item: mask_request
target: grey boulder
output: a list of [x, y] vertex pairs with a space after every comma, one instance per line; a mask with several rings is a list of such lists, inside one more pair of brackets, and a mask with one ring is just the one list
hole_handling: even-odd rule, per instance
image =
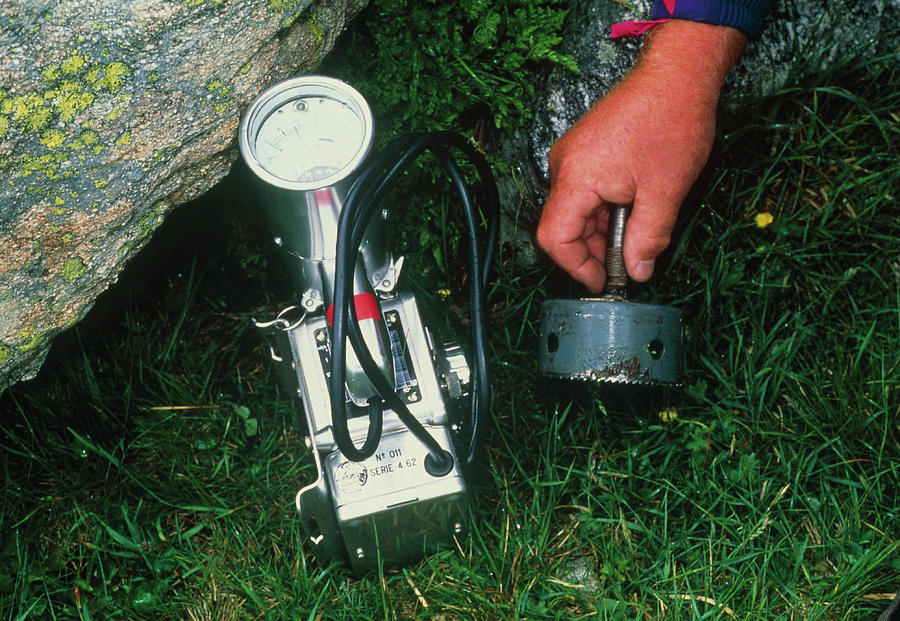
[[175, 205], [197, 197], [226, 175], [236, 156], [235, 139], [241, 112], [262, 89], [288, 76], [313, 71], [350, 19], [365, 6], [366, 0], [9, 0], [0, 4], [0, 392], [13, 383], [33, 376], [41, 366], [54, 336], [79, 321]]

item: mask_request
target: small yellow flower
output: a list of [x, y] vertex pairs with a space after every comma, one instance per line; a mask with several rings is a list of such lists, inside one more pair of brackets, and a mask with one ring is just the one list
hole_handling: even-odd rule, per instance
[[663, 423], [670, 423], [678, 419], [678, 414], [677, 409], [671, 407], [662, 410], [657, 413], [659, 417]]
[[756, 215], [754, 219], [756, 225], [760, 228], [765, 228], [773, 222], [774, 218], [771, 213], [767, 212], [761, 212]]
[[440, 289], [438, 289], [437, 292], [438, 296], [440, 296], [442, 300], [446, 300], [451, 294], [451, 290], [444, 288]]

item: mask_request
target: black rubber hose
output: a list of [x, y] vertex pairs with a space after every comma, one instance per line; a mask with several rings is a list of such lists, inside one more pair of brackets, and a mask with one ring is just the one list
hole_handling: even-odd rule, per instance
[[[383, 179], [375, 191], [362, 193], [366, 198], [360, 218], [354, 219], [355, 228], [352, 236], [350, 248], [359, 248], [369, 220], [385, 192], [392, 187], [395, 177], [401, 174], [424, 149], [432, 150], [438, 158], [442, 167], [453, 183], [463, 203], [469, 225], [471, 266], [474, 274], [481, 274], [482, 270], [479, 264], [478, 241], [473, 207], [466, 184], [461, 172], [436, 136], [424, 136], [407, 151], [407, 157], [401, 159]], [[469, 465], [475, 457], [475, 449], [480, 443], [482, 434], [478, 422], [479, 403], [485, 403], [489, 398], [489, 388], [486, 393], [481, 387], [490, 387], [484, 347], [476, 348], [480, 355], [481, 364], [476, 364], [476, 385], [478, 389], [474, 391], [470, 423], [470, 449], [466, 452], [464, 462]], [[378, 377], [376, 388], [405, 425], [426, 444], [435, 460], [439, 459], [434, 441], [425, 429], [383, 379]], [[376, 382], [372, 374], [378, 370], [367, 349], [356, 324], [351, 321], [348, 325], [348, 333], [353, 347], [370, 380]], [[479, 277], [474, 277], [472, 295], [480, 301], [473, 305], [473, 316], [482, 317], [484, 313], [483, 295]], [[473, 339], [477, 343], [486, 341], [486, 334], [482, 321], [474, 321], [473, 326], [481, 335]], [[435, 469], [442, 470], [442, 466], [436, 464]]]
[[484, 430], [480, 414], [483, 407], [489, 407], [490, 399], [490, 375], [486, 349], [487, 335], [484, 319], [486, 315], [486, 301], [484, 293], [484, 283], [480, 275], [485, 273], [480, 261], [476, 212], [460, 169], [445, 150], [439, 146], [432, 150], [445, 172], [456, 186], [462, 203], [467, 226], [470, 269], [472, 276], [470, 280], [470, 298], [472, 322], [472, 341], [474, 360], [473, 386], [469, 425], [470, 430], [469, 445], [464, 461], [467, 466], [472, 466], [482, 442]]
[[[453, 465], [452, 456], [442, 449], [421, 423], [409, 410], [377, 368], [363, 340], [354, 316], [354, 321], [349, 322], [348, 329], [351, 344], [367, 375], [387, 404], [418, 439], [428, 448], [431, 459], [426, 466], [430, 473], [440, 476], [449, 472]], [[370, 192], [365, 189], [348, 196], [347, 204], [352, 215], [347, 218], [353, 224], [347, 260], [355, 257], [369, 223], [386, 191], [394, 186], [396, 178], [412, 165], [421, 153], [428, 141], [428, 136], [420, 136], [408, 143], [403, 155], [380, 181], [376, 190]], [[361, 197], [358, 211], [354, 200], [357, 196]]]
[[[428, 448], [440, 471], [449, 470], [453, 463], [446, 464], [447, 455], [396, 394], [372, 358], [356, 324], [355, 307], [350, 305], [352, 294], [352, 275], [357, 253], [369, 222], [384, 195], [392, 189], [397, 180], [426, 149], [433, 152], [461, 198], [466, 222], [472, 278], [470, 282], [473, 322], [474, 385], [469, 424], [469, 445], [463, 460], [468, 466], [474, 461], [483, 436], [484, 423], [479, 411], [490, 404], [489, 366], [487, 362], [485, 317], [486, 311], [485, 290], [493, 257], [499, 207], [499, 197], [489, 166], [484, 158], [461, 136], [447, 132], [435, 134], [405, 137], [394, 142], [370, 161], [357, 177], [348, 195], [339, 220], [338, 246], [335, 276], [331, 390], [333, 427], [338, 448], [350, 459], [360, 461], [369, 457], [377, 450], [376, 427], [380, 438], [383, 420], [381, 411], [370, 402], [369, 429], [363, 447], [357, 450], [348, 434], [344, 395], [344, 367], [346, 356], [345, 335], [349, 340], [364, 370], [380, 395], [402, 421]], [[475, 167], [480, 179], [488, 214], [488, 240], [482, 258], [478, 242], [478, 217], [462, 172], [445, 147], [458, 147]], [[390, 161], [395, 162], [385, 174], [378, 176]]]
[[[353, 461], [362, 461], [372, 456], [379, 445], [383, 428], [383, 409], [370, 404], [368, 430], [362, 447], [357, 448], [349, 434], [345, 395], [345, 380], [346, 350], [350, 308], [353, 276], [359, 243], [352, 245], [351, 234], [358, 229], [363, 233], [376, 203], [371, 200], [362, 200], [358, 203], [354, 198], [360, 196], [365, 199], [367, 195], [361, 192], [360, 187], [364, 189], [372, 175], [411, 140], [401, 139], [377, 156], [371, 165], [362, 172], [352, 187], [339, 216], [334, 280], [332, 331], [332, 371], [329, 383], [332, 412], [332, 429], [336, 445], [345, 457]], [[356, 353], [362, 365], [366, 357], [376, 372], [371, 367], [365, 372], [374, 385], [377, 375], [384, 379], [365, 346]], [[407, 167], [414, 158], [414, 149], [409, 145], [394, 166], [395, 171], [403, 162]], [[442, 457], [443, 452], [430, 435], [418, 424], [425, 436], [420, 439], [430, 445], [429, 450]], [[417, 419], [410, 430], [416, 432]], [[358, 332], [358, 325], [351, 328]], [[384, 398], [383, 390], [378, 393]]]
[[[392, 174], [385, 175], [377, 191], [367, 195], [372, 199], [368, 202], [370, 209], [363, 209], [369, 213], [356, 220], [354, 246], [358, 248], [367, 223], [367, 216], [371, 215], [371, 210], [378, 203], [383, 190], [392, 184], [394, 175], [402, 171], [413, 158], [418, 156], [423, 147], [434, 149], [440, 142], [448, 142], [445, 138], [451, 138], [450, 142], [455, 142], [454, 146], [470, 147], [462, 139], [454, 134], [436, 135], [422, 137], [414, 147], [409, 150], [404, 158], [392, 170]], [[481, 426], [478, 422], [477, 413], [481, 406], [489, 397], [489, 390], [483, 390], [490, 385], [486, 380], [486, 358], [483, 347], [479, 347], [478, 343], [484, 343], [484, 332], [482, 328], [481, 337], [477, 336], [473, 339], [476, 345], [475, 350], [480, 355], [476, 355], [476, 378], [481, 376], [481, 381], [476, 380], [479, 389], [475, 391], [473, 399], [473, 416], [470, 422], [472, 433], [470, 444], [470, 449], [467, 453], [468, 461], [474, 457], [475, 451], [480, 442], [480, 432]], [[464, 204], [470, 231], [470, 257], [474, 257], [473, 274], [487, 275], [490, 263], [486, 263], [483, 270], [478, 267], [477, 236], [477, 225], [475, 221], [475, 213], [468, 198], [468, 193], [462, 176], [449, 157], [444, 151], [442, 167], [453, 178]], [[491, 180], [489, 169], [485, 162], [478, 173]], [[473, 310], [476, 317], [482, 317], [483, 313], [477, 306], [484, 307], [477, 302]], [[489, 221], [489, 230], [496, 230], [496, 217], [492, 217]], [[361, 349], [361, 338], [351, 339], [355, 349]], [[493, 245], [489, 242], [485, 254], [489, 258], [492, 254]], [[474, 297], [478, 300], [482, 300], [482, 296], [476, 292]], [[489, 213], [496, 216], [496, 209], [490, 209]], [[413, 421], [413, 427], [417, 426], [418, 421]], [[497, 200], [490, 201], [496, 206]], [[495, 188], [492, 183], [487, 186]], [[478, 158], [472, 158], [477, 162]], [[355, 210], [349, 210], [355, 214]], [[475, 277], [476, 281], [481, 279]], [[454, 168], [456, 172], [452, 172]]]
[[475, 166], [481, 180], [482, 198], [486, 208], [488, 231], [484, 251], [479, 254], [478, 235], [478, 213], [471, 200], [466, 183], [459, 168], [446, 152], [441, 155], [435, 152], [442, 166], [457, 188], [462, 202], [467, 227], [470, 270], [473, 276], [470, 280], [472, 327], [473, 380], [474, 384], [469, 424], [470, 428], [469, 448], [465, 453], [465, 464], [471, 466], [476, 459], [485, 431], [485, 425], [481, 412], [490, 405], [490, 375], [487, 348], [487, 328], [485, 322], [487, 311], [487, 298], [486, 291], [492, 265], [499, 218], [499, 195], [487, 161], [466, 140], [455, 134], [443, 134], [441, 140], [463, 151], [469, 162]]

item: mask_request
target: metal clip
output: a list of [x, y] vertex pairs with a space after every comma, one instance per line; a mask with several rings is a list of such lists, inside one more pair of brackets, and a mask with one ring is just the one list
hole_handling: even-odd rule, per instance
[[[251, 320], [255, 327], [259, 329], [269, 349], [269, 353], [270, 357], [274, 362], [281, 363], [285, 362], [285, 358], [279, 351], [278, 345], [285, 344], [276, 342], [285, 340], [279, 337], [279, 334], [289, 332], [302, 324], [308, 314], [305, 309], [298, 305], [291, 305], [281, 310], [272, 320], [266, 321], [259, 321], [253, 317]], [[301, 313], [298, 319], [293, 319], [291, 314], [299, 310]]]
[[397, 285], [404, 261], [404, 257], [400, 257], [396, 261], [392, 259], [386, 269], [381, 273], [372, 278], [372, 284], [375, 291], [384, 294], [389, 294], [393, 292]]

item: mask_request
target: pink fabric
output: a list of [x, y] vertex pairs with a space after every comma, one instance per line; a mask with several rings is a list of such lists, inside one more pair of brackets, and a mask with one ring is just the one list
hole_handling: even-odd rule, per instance
[[[631, 21], [612, 24], [610, 34], [611, 38], [617, 38], [625, 36], [639, 36], [644, 34], [657, 24], [663, 23], [671, 20], [668, 19], [659, 19], [650, 21]], [[667, 0], [670, 2], [674, 5], [674, 0]]]

